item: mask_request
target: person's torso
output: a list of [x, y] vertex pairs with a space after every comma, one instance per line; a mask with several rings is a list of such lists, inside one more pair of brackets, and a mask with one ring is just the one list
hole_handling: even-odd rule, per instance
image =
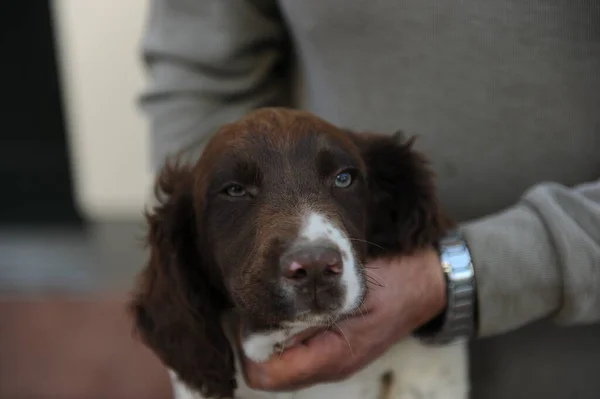
[[[399, 129], [418, 135], [417, 146], [429, 156], [438, 175], [439, 192], [445, 209], [457, 220], [466, 220], [498, 211], [516, 202], [526, 189], [539, 182], [550, 181], [573, 185], [600, 177], [600, 2], [589, 0], [452, 0], [443, 2], [418, 0], [396, 1], [364, 0], [279, 0], [294, 45], [302, 92], [300, 106], [338, 125], [352, 129], [391, 133]], [[563, 330], [535, 326], [497, 339], [478, 341], [473, 355], [474, 398], [597, 398], [600, 394], [600, 327]]]
[[302, 107], [344, 127], [391, 133], [399, 129], [419, 136], [417, 144], [432, 160], [439, 176], [440, 194], [447, 210], [455, 217], [462, 220], [493, 212], [511, 204], [529, 187], [537, 182], [551, 180], [570, 185], [600, 177], [600, 3], [591, 1], [545, 0], [532, 1], [510, 0], [455, 0], [443, 2], [415, 0], [393, 2], [360, 0], [300, 1], [284, 0], [279, 2], [294, 42], [302, 85]]

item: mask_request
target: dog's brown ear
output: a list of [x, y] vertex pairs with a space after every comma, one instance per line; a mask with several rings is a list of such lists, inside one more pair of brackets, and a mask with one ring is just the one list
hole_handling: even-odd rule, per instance
[[210, 397], [232, 397], [236, 387], [233, 352], [220, 324], [220, 315], [228, 302], [222, 290], [215, 286], [217, 279], [199, 250], [201, 242], [196, 226], [192, 189], [192, 173], [190, 169], [166, 164], [158, 180], [155, 191], [159, 202], [146, 216], [148, 224], [148, 245], [150, 249], [150, 260], [140, 275], [136, 291], [130, 305], [130, 310], [133, 315], [136, 332], [140, 335], [142, 340], [184, 383]]
[[436, 245], [451, 226], [449, 219], [443, 214], [437, 197], [434, 174], [425, 156], [413, 148], [414, 138], [407, 138], [402, 131], [392, 135], [360, 133], [351, 133], [360, 150], [367, 169], [370, 198], [370, 206], [368, 216], [367, 239], [374, 244], [369, 247], [369, 254], [373, 256], [389, 253], [407, 253], [432, 245]]

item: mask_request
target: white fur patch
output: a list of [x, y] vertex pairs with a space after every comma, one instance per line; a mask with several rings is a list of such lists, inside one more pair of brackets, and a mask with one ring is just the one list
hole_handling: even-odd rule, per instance
[[274, 330], [269, 332], [259, 333], [254, 333], [245, 338], [242, 343], [242, 347], [246, 356], [250, 359], [256, 362], [264, 362], [275, 352], [276, 346], [285, 342], [286, 340], [310, 327], [309, 325], [304, 324], [300, 325], [296, 325], [287, 329]]
[[324, 216], [316, 212], [310, 212], [305, 219], [299, 234], [299, 238], [311, 242], [317, 242], [321, 240], [326, 240], [331, 242], [336, 245], [342, 256], [343, 262], [342, 281], [345, 287], [345, 296], [343, 306], [339, 313], [343, 314], [351, 311], [357, 306], [362, 293], [362, 289], [358, 275], [357, 263], [350, 240], [345, 232], [336, 226]]

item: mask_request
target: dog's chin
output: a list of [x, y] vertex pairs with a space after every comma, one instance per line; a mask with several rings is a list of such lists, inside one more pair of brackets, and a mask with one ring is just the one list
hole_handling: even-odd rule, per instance
[[267, 331], [246, 331], [242, 340], [242, 347], [245, 355], [251, 360], [257, 362], [263, 362], [269, 359], [272, 355], [281, 353], [286, 350], [298, 345], [302, 345], [308, 340], [324, 330], [335, 326], [336, 322], [341, 320], [358, 314], [359, 307], [362, 302], [362, 298], [358, 301], [356, 306], [347, 311], [341, 307], [336, 310], [325, 312], [310, 311], [301, 313], [289, 320], [279, 323], [279, 327], [275, 329]]
[[313, 314], [296, 318], [292, 321], [280, 322], [280, 326], [272, 330], [252, 331], [246, 330], [242, 339], [242, 348], [246, 357], [255, 362], [263, 362], [269, 359], [272, 355], [281, 353], [285, 350], [303, 343], [325, 329], [335, 323], [332, 315]]
[[292, 328], [305, 326], [310, 327], [326, 326], [332, 324], [340, 318], [341, 314], [339, 310], [333, 310], [335, 311], [323, 312], [306, 312], [298, 315], [291, 320], [280, 323], [283, 328]]
[[339, 321], [347, 318], [362, 314], [361, 308], [366, 296], [366, 287], [361, 285], [355, 294], [351, 298], [346, 297], [341, 301], [341, 305], [333, 309], [323, 310], [312, 309], [297, 313], [294, 317], [283, 322], [280, 325], [285, 328], [308, 327], [321, 327], [330, 326]]

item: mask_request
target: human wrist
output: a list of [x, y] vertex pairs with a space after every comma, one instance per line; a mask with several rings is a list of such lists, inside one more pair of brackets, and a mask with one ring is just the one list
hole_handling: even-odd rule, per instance
[[447, 282], [439, 255], [436, 251], [435, 254], [427, 263], [427, 267], [431, 269], [429, 273], [430, 289], [427, 296], [429, 297], [428, 301], [431, 305], [426, 320], [418, 326], [414, 333], [418, 336], [424, 336], [432, 334], [441, 328], [447, 309], [448, 300], [447, 289]]
[[434, 249], [429, 250], [422, 255], [422, 260], [419, 266], [422, 270], [423, 274], [421, 278], [424, 286], [424, 291], [420, 295], [420, 300], [422, 303], [421, 309], [423, 313], [420, 314], [417, 331], [435, 330], [435, 327], [439, 324], [439, 320], [443, 318], [447, 305], [447, 284], [445, 276], [438, 252]]

